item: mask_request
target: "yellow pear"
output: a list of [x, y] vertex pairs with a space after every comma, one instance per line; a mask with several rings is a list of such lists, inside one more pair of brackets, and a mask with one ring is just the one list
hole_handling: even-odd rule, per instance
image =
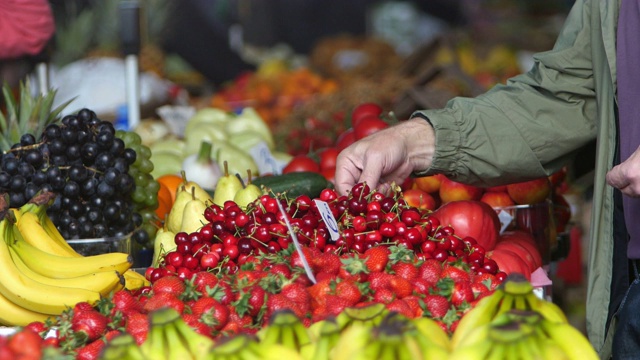
[[156, 236], [154, 240], [154, 251], [153, 256], [152, 267], [157, 267], [163, 255], [176, 249], [175, 238], [175, 233], [168, 230], [166, 226], [161, 228], [156, 232]]
[[199, 199], [206, 204], [213, 202], [213, 199], [209, 193], [203, 188], [197, 182], [188, 180], [183, 172], [183, 177], [185, 180], [184, 185], [185, 189], [189, 194], [193, 194], [195, 198]]
[[185, 232], [188, 234], [198, 231], [206, 222], [204, 215], [204, 213], [207, 207], [207, 204], [201, 200], [195, 197], [186, 204], [184, 208], [182, 220], [181, 227], [180, 231]]
[[243, 188], [242, 182], [235, 174], [233, 175], [229, 174], [228, 169], [228, 164], [226, 160], [224, 162], [224, 175], [220, 177], [215, 187], [213, 199], [213, 203], [222, 207], [226, 201], [234, 199], [235, 195], [239, 190]]
[[178, 188], [178, 192], [176, 194], [176, 198], [169, 213], [165, 222], [166, 227], [170, 231], [176, 233], [180, 231], [185, 205], [194, 197], [193, 192], [188, 192], [184, 184]]
[[248, 176], [247, 185], [242, 188], [243, 189], [238, 190], [233, 199], [235, 203], [239, 206], [244, 209], [250, 204], [264, 194], [262, 191], [257, 185], [251, 183], [251, 172], [252, 171], [248, 170]]

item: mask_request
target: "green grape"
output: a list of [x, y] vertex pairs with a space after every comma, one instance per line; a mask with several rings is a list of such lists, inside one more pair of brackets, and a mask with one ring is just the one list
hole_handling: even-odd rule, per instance
[[141, 159], [139, 164], [138, 165], [139, 172], [140, 171], [148, 174], [152, 172], [154, 168], [153, 162], [152, 162], [148, 159]]
[[139, 212], [143, 219], [143, 223], [152, 221], [156, 220], [156, 215], [154, 210], [148, 209], [141, 209]]
[[146, 186], [147, 191], [150, 193], [152, 193], [157, 194], [160, 189], [160, 185], [159, 182], [152, 178], [148, 181], [148, 182]]
[[140, 187], [142, 188], [146, 187], [149, 181], [145, 173], [140, 172], [134, 177], [134, 181], [136, 185], [136, 187]]
[[154, 239], [156, 235], [158, 229], [156, 225], [150, 222], [148, 222], [142, 224], [141, 228], [148, 233], [150, 239]]
[[153, 210], [157, 209], [159, 203], [158, 202], [157, 193], [147, 193], [147, 195], [145, 198], [144, 204], [149, 208]]
[[145, 159], [149, 159], [150, 158], [152, 153], [149, 147], [145, 145], [141, 145], [139, 148], [139, 150], [136, 150], [137, 154], [143, 158]]
[[135, 204], [141, 204], [145, 202], [147, 197], [147, 195], [146, 190], [142, 187], [136, 187], [136, 188], [132, 193], [131, 198]]

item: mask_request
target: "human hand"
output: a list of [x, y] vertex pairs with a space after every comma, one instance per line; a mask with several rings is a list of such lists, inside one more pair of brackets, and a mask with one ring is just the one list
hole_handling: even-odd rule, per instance
[[339, 154], [336, 165], [336, 190], [341, 194], [345, 194], [357, 183], [366, 182], [371, 188], [386, 191], [392, 183], [400, 184], [414, 171], [429, 168], [435, 149], [435, 134], [431, 125], [425, 120], [421, 118], [414, 118], [377, 132], [352, 144]]
[[640, 146], [628, 159], [612, 168], [606, 175], [606, 180], [608, 184], [616, 188], [620, 189], [623, 194], [632, 197], [640, 197]]

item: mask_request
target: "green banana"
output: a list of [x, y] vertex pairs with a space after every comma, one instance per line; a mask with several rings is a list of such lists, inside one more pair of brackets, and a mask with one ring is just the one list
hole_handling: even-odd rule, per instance
[[463, 339], [475, 328], [482, 325], [487, 324], [495, 317], [499, 306], [503, 299], [505, 294], [502, 288], [499, 287], [495, 289], [494, 293], [481, 299], [476, 305], [476, 306], [464, 315], [460, 321], [455, 331], [451, 337], [450, 344], [451, 348], [457, 347], [460, 341]]

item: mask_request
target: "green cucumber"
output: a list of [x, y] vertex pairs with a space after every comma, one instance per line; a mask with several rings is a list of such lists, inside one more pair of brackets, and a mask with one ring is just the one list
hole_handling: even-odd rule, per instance
[[252, 179], [252, 183], [262, 188], [270, 194], [286, 193], [288, 198], [293, 198], [305, 194], [312, 198], [317, 198], [324, 189], [329, 188], [333, 188], [333, 184], [326, 179], [323, 175], [315, 172], [292, 172], [286, 174], [265, 176]]

